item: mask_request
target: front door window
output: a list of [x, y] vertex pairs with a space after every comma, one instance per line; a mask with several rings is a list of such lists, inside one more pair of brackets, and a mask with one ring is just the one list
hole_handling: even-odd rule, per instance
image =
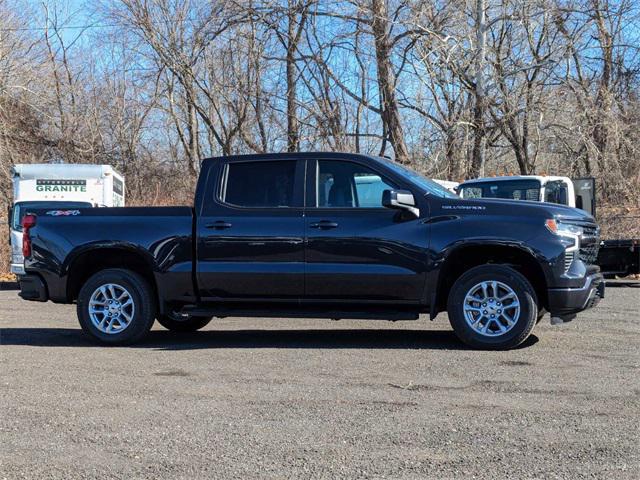
[[395, 188], [389, 182], [381, 177], [377, 172], [356, 163], [340, 161], [320, 160], [318, 164], [316, 206], [322, 208], [382, 208], [382, 195], [384, 190]]

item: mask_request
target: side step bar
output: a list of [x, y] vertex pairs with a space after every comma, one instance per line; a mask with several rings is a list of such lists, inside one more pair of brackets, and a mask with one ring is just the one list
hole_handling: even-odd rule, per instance
[[415, 320], [419, 318], [419, 314], [416, 310], [378, 309], [370, 311], [346, 310], [340, 310], [329, 308], [314, 308], [304, 307], [276, 308], [272, 306], [260, 308], [253, 308], [245, 306], [232, 307], [222, 305], [200, 306], [186, 306], [180, 311], [181, 315], [212, 316], [220, 318], [235, 317], [291, 318], [312, 318], [337, 320], [342, 319], [372, 319], [396, 321], [401, 320]]

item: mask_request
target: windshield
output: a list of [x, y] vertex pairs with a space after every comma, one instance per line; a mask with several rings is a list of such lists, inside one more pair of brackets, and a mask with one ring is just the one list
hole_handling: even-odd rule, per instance
[[413, 170], [403, 166], [395, 162], [382, 158], [377, 159], [382, 162], [397, 173], [410, 181], [414, 184], [423, 189], [426, 193], [443, 198], [459, 198], [457, 196], [439, 184], [425, 177]]
[[22, 229], [21, 223], [22, 219], [29, 210], [46, 209], [51, 208], [62, 209], [75, 208], [85, 208], [92, 207], [92, 204], [88, 202], [64, 202], [42, 201], [28, 201], [26, 202], [19, 202], [15, 204], [13, 208], [12, 229], [15, 230], [21, 231]]
[[481, 198], [496, 198], [522, 200], [540, 201], [540, 190], [541, 186], [539, 181], [534, 179], [528, 179], [524, 180], [501, 180], [493, 182], [489, 181], [475, 182], [467, 182], [460, 186], [460, 192], [462, 197], [466, 199]]

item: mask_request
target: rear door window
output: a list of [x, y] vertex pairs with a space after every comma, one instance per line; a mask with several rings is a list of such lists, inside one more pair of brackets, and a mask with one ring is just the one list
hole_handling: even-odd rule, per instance
[[567, 205], [568, 203], [568, 190], [566, 185], [561, 181], [550, 181], [545, 186], [545, 202]]
[[293, 160], [284, 160], [280, 161], [264, 161], [231, 163], [227, 165], [222, 185], [220, 200], [225, 203], [234, 206], [250, 208], [285, 208], [295, 206], [295, 182], [297, 161]]

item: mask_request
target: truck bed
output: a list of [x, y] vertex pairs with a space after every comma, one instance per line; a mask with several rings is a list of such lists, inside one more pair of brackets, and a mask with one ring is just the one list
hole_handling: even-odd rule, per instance
[[640, 239], [616, 239], [614, 240], [605, 240], [601, 241], [597, 262], [600, 267], [602, 272], [606, 277], [621, 276], [626, 276], [640, 273]]
[[114, 208], [93, 208], [69, 210], [37, 210], [29, 213], [37, 214], [37, 224], [30, 230], [34, 254], [32, 265], [48, 275], [49, 295], [53, 301], [67, 302], [69, 290], [74, 288], [73, 279], [67, 281], [67, 277], [74, 268], [74, 264], [87, 264], [104, 260], [100, 257], [121, 258], [134, 253], [142, 256], [149, 265], [161, 293], [166, 290], [170, 298], [174, 296], [193, 298], [194, 292], [191, 273], [193, 256], [192, 234], [193, 212], [192, 207], [118, 207]]

